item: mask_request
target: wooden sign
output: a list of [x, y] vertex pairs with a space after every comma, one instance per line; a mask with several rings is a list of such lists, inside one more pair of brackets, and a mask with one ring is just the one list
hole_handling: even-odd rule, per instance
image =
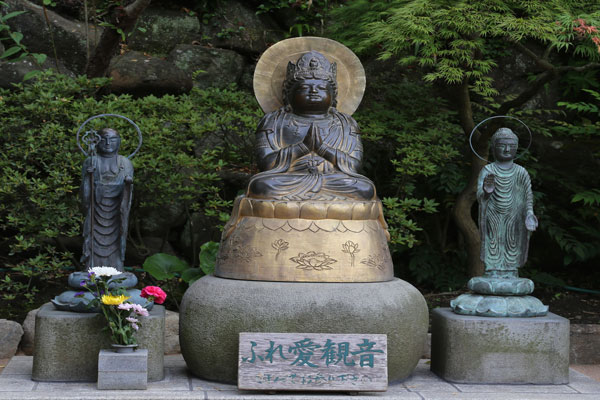
[[387, 391], [387, 336], [378, 334], [335, 334], [313, 333], [240, 333], [238, 373], [238, 388], [244, 390], [349, 391]]

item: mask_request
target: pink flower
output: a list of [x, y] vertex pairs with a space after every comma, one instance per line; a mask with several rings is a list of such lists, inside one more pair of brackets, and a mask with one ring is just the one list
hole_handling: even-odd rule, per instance
[[123, 303], [119, 305], [118, 304], [118, 309], [125, 310], [133, 310], [135, 314], [142, 316], [148, 316], [149, 314], [147, 310], [139, 304]]
[[132, 304], [131, 307], [132, 305], [131, 309], [135, 312], [135, 314], [142, 316], [148, 316], [149, 314], [147, 310], [145, 308], [138, 304]]
[[137, 331], [139, 328], [140, 327], [136, 324], [140, 321], [135, 318], [131, 317], [127, 317], [126, 320], [131, 323], [132, 328]]
[[167, 296], [165, 292], [159, 287], [155, 286], [148, 286], [144, 288], [143, 288], [141, 293], [141, 297], [147, 298], [151, 301], [153, 301], [157, 304], [163, 304]]

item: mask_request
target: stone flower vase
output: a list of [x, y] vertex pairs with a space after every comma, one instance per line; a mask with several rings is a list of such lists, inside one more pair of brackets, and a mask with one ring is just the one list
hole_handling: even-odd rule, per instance
[[137, 349], [138, 345], [122, 345], [112, 344], [112, 349], [104, 349], [99, 351], [98, 366], [98, 380], [97, 385], [98, 389], [118, 390], [147, 389], [148, 373], [148, 349]]
[[134, 352], [137, 348], [138, 344], [123, 345], [117, 344], [111, 344], [111, 346], [116, 353], [130, 353]]

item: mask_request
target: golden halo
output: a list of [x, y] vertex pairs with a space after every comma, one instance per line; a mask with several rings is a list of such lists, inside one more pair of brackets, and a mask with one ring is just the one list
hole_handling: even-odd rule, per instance
[[268, 48], [262, 55], [257, 63], [254, 75], [253, 84], [255, 95], [262, 109], [266, 113], [276, 110], [283, 106], [282, 96], [283, 85], [289, 60], [296, 63], [302, 54], [312, 50], [320, 52], [332, 63], [337, 63], [337, 81], [338, 85], [337, 110], [350, 115], [354, 113], [361, 101], [364, 93], [366, 82], [365, 72], [359, 59], [350, 49], [340, 43], [330, 39], [319, 37], [297, 37], [281, 41]]

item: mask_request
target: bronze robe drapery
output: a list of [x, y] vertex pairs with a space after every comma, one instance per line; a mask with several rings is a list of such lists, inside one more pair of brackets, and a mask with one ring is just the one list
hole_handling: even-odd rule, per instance
[[[282, 108], [264, 116], [257, 129], [257, 160], [261, 173], [255, 175], [249, 183], [247, 197], [281, 200], [343, 200], [348, 199], [371, 200], [376, 197], [374, 184], [367, 178], [357, 173], [362, 157], [362, 147], [356, 122], [349, 116], [333, 109], [322, 118], [304, 117], [288, 112]], [[303, 141], [309, 131], [321, 138], [321, 146], [311, 151]]]
[[[84, 242], [81, 260], [86, 269], [97, 266], [105, 266], [114, 267], [122, 271], [125, 254], [129, 212], [131, 204], [133, 185], [125, 182], [125, 176], [133, 177], [133, 167], [130, 160], [123, 156], [117, 155], [116, 163], [110, 163], [110, 160], [97, 156], [90, 157], [85, 160], [83, 166], [81, 193], [82, 208], [85, 216], [83, 231]], [[93, 179], [93, 196], [88, 168], [94, 166]]]
[[[529, 240], [531, 232], [527, 230], [525, 222], [528, 213], [533, 214], [533, 198], [529, 174], [524, 168], [516, 164], [507, 169], [503, 169], [492, 163], [483, 168], [478, 178], [477, 195], [479, 203], [479, 225], [481, 237], [481, 259], [484, 263], [486, 271], [515, 271], [526, 262], [528, 254]], [[484, 193], [483, 186], [484, 178], [492, 173], [495, 177], [495, 190], [488, 196]]]

